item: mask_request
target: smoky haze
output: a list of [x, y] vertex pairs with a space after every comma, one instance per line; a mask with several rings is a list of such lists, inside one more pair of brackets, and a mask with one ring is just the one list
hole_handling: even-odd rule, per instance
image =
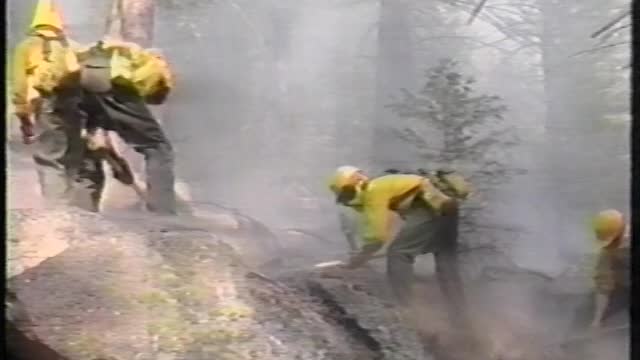
[[[444, 57], [458, 59], [460, 72], [476, 77], [475, 91], [500, 96], [508, 109], [503, 116], [520, 141], [500, 153], [507, 167], [523, 171], [475, 195], [471, 205], [481, 208], [474, 223], [486, 226], [465, 233], [463, 241], [501, 243], [511, 260], [524, 267], [557, 276], [593, 249], [589, 217], [603, 208], [617, 208], [628, 214], [629, 185], [628, 46], [628, 29], [623, 28], [606, 40], [624, 44], [614, 46], [589, 36], [630, 5], [627, 0], [531, 1], [534, 13], [512, 9], [480, 16], [468, 26], [469, 6], [453, 6], [450, 1], [297, 1], [293, 0], [235, 1], [157, 1], [154, 46], [161, 49], [173, 66], [178, 84], [163, 110], [164, 125], [176, 149], [177, 174], [189, 184], [194, 202], [223, 204], [253, 216], [273, 228], [302, 228], [322, 234], [326, 238], [341, 241], [335, 205], [326, 187], [327, 177], [336, 166], [352, 164], [376, 174], [387, 166], [431, 168], [431, 159], [389, 130], [405, 122], [385, 107], [403, 86], [414, 91], [424, 84], [423, 73]], [[59, 0], [72, 37], [81, 42], [96, 40], [102, 33], [110, 1]], [[27, 27], [35, 1], [9, 0], [9, 48], [13, 47]], [[478, 169], [472, 164], [459, 166], [468, 176]], [[428, 135], [429, 144], [440, 144], [436, 135]], [[343, 249], [327, 247], [327, 255]]]
[[[325, 188], [326, 176], [339, 164], [356, 164], [375, 172], [386, 166], [428, 167], [429, 159], [420, 156], [413, 146], [384, 131], [384, 121], [392, 123], [402, 121], [383, 108], [400, 87], [415, 88], [420, 82], [418, 75], [444, 57], [453, 57], [462, 63], [462, 71], [478, 78], [478, 89], [503, 97], [509, 109], [505, 116], [523, 140], [510, 150], [511, 165], [527, 171], [503, 183], [498, 190], [478, 195], [485, 204], [482, 222], [514, 225], [519, 233], [497, 233], [492, 236], [511, 238], [517, 260], [542, 271], [555, 272], [563, 266], [563, 257], [589, 251], [588, 217], [599, 208], [612, 207], [628, 210], [628, 124], [626, 100], [628, 70], [620, 69], [629, 59], [628, 49], [618, 47], [601, 53], [571, 56], [597, 44], [588, 35], [607, 22], [624, 1], [597, 14], [591, 6], [574, 26], [560, 23], [541, 8], [536, 29], [541, 36], [557, 36], [556, 44], [545, 47], [553, 64], [542, 64], [545, 54], [530, 47], [506, 57], [502, 49], [512, 50], [522, 45], [500, 32], [482, 17], [466, 27], [467, 13], [444, 2], [427, 6], [403, 2], [329, 1], [265, 1], [257, 3], [225, 1], [158, 1], [154, 44], [163, 50], [175, 69], [178, 85], [162, 116], [177, 151], [177, 173], [189, 183], [194, 200], [222, 204], [242, 210], [274, 227], [295, 227], [322, 231], [329, 237], [338, 235], [332, 202]], [[71, 37], [83, 43], [102, 35], [109, 1], [59, 0]], [[35, 1], [9, 1], [9, 45], [11, 49], [26, 29]], [[391, 35], [391, 41], [407, 42], [409, 60], [384, 54], [383, 30]], [[618, 98], [616, 104], [588, 100], [601, 94]], [[556, 12], [571, 11], [571, 5], [557, 7]], [[591, 76], [590, 69], [612, 74]], [[385, 77], [387, 88], [376, 91]], [[614, 37], [629, 36], [623, 30]], [[572, 83], [577, 78], [588, 85]], [[382, 30], [375, 28], [383, 20]]]
[[[509, 180], [491, 194], [481, 194], [482, 201], [490, 203], [483, 215], [485, 222], [512, 224], [523, 231], [500, 235], [519, 239], [514, 254], [519, 261], [544, 271], [557, 272], [565, 256], [588, 251], [588, 216], [604, 206], [627, 210], [628, 188], [628, 104], [624, 101], [607, 114], [600, 108], [595, 111], [601, 118], [585, 118], [587, 98], [610, 92], [625, 100], [627, 72], [619, 69], [629, 59], [628, 49], [616, 48], [604, 54], [571, 56], [596, 44], [588, 35], [608, 20], [607, 14], [615, 14], [616, 6], [599, 15], [590, 13], [574, 25], [553, 23], [553, 19], [537, 19], [560, 44], [550, 49], [554, 62], [549, 68], [554, 79], [545, 82], [541, 53], [529, 47], [508, 57], [499, 49], [515, 49], [520, 45], [480, 17], [471, 26], [463, 26], [468, 14], [442, 2], [429, 7], [402, 2], [330, 1], [265, 1], [256, 3], [225, 1], [158, 1], [154, 46], [162, 49], [174, 67], [179, 85], [162, 115], [177, 152], [177, 173], [189, 183], [194, 200], [236, 207], [274, 227], [308, 228], [336, 236], [337, 225], [325, 183], [330, 170], [341, 164], [355, 164], [379, 172], [384, 166], [425, 167], [429, 162], [411, 146], [385, 131], [383, 121], [400, 122], [384, 108], [400, 87], [415, 88], [418, 75], [441, 58], [450, 56], [462, 62], [463, 71], [478, 78], [478, 88], [503, 97], [509, 110], [505, 116], [524, 140], [515, 148], [509, 149], [513, 165], [528, 172]], [[82, 43], [101, 37], [110, 1], [59, 0], [71, 36]], [[9, 45], [11, 49], [26, 28], [36, 1], [9, 1]], [[592, 79], [586, 90], [574, 89], [575, 97], [561, 94], [574, 78], [589, 80], [587, 75], [568, 72], [563, 80], [562, 69], [587, 68], [616, 72], [604, 79]], [[376, 58], [385, 57], [379, 20], [394, 42], [406, 41], [410, 52], [401, 56], [387, 55], [392, 64]], [[376, 79], [387, 78], [382, 94], [376, 92]], [[431, 29], [422, 22], [436, 22]], [[411, 31], [416, 32], [402, 38], [402, 32]], [[412, 10], [407, 16], [399, 12]]]

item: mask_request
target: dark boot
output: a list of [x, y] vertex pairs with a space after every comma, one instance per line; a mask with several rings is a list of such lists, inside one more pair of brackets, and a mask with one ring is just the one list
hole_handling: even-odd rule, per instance
[[410, 302], [412, 293], [412, 286], [414, 279], [414, 265], [415, 257], [427, 253], [431, 252], [435, 242], [435, 236], [436, 230], [434, 220], [426, 210], [420, 209], [415, 209], [404, 216], [405, 223], [393, 242], [389, 247], [387, 251], [387, 273], [391, 287], [398, 300], [402, 304], [407, 304]]

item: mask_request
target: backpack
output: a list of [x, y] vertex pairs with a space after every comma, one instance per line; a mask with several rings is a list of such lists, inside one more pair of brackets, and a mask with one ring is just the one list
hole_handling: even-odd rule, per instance
[[56, 35], [52, 36], [45, 35], [38, 32], [34, 32], [29, 35], [36, 36], [43, 39], [41, 52], [34, 52], [34, 57], [29, 61], [36, 65], [29, 76], [30, 83], [32, 87], [42, 94], [47, 94], [52, 92], [57, 89], [71, 85], [77, 80], [77, 76], [80, 69], [77, 59], [66, 38], [60, 31], [55, 31]]
[[136, 94], [144, 98], [145, 102], [152, 104], [162, 103], [168, 94], [171, 80], [165, 77], [170, 75], [166, 61], [146, 50], [133, 45], [129, 48], [125, 45], [105, 46], [102, 42], [98, 43], [80, 56], [82, 65], [81, 82], [83, 88], [92, 92], [108, 92], [114, 85], [123, 88], [135, 91]]
[[406, 174], [411, 174], [423, 176], [431, 181], [433, 185], [446, 195], [458, 199], [466, 199], [471, 192], [471, 186], [461, 175], [454, 171], [448, 170], [441, 170], [431, 171], [420, 168], [419, 169], [406, 171], [395, 169], [388, 169], [383, 172], [386, 174], [397, 174], [401, 173]]
[[80, 84], [84, 90], [95, 93], [104, 93], [110, 91], [112, 88], [112, 53], [103, 47], [102, 41], [97, 43], [97, 44], [88, 49], [88, 51], [80, 56], [81, 71], [80, 74]]

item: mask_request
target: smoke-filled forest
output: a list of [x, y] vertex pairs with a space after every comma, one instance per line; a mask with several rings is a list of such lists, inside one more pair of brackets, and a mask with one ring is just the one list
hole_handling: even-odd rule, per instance
[[[408, 359], [471, 359], [458, 354], [445, 309], [450, 300], [438, 290], [438, 268], [427, 254], [416, 259], [416, 279], [423, 294], [416, 327], [401, 320], [385, 305], [391, 301], [383, 260], [375, 259], [361, 269], [329, 275], [312, 264], [349, 257], [349, 232], [358, 235], [357, 212], [337, 205], [327, 183], [337, 167], [350, 164], [374, 179], [389, 169], [404, 171], [450, 169], [464, 176], [474, 191], [460, 206], [458, 239], [463, 287], [485, 352], [475, 359], [587, 359], [628, 359], [628, 314], [620, 314], [599, 332], [586, 329], [593, 310], [592, 276], [597, 250], [592, 218], [602, 210], [616, 209], [629, 219], [630, 187], [630, 1], [615, 0], [127, 0], [57, 0], [67, 38], [85, 45], [109, 35], [115, 3], [125, 4], [120, 36], [163, 54], [173, 73], [175, 85], [164, 104], [151, 106], [174, 150], [176, 191], [197, 215], [194, 220], [156, 218], [137, 209], [136, 193], [109, 176], [100, 213], [46, 206], [40, 198], [30, 145], [20, 144], [20, 129], [8, 106], [9, 281], [33, 318], [35, 335], [66, 359]], [[7, 5], [7, 60], [10, 67], [16, 47], [26, 36], [38, 1], [8, 0]], [[118, 146], [141, 179], [145, 179], [143, 158], [119, 139]]]

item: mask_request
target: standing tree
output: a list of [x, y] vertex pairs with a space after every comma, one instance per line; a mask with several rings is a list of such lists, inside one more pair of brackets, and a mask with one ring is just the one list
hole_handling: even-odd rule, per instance
[[[460, 74], [457, 69], [457, 62], [445, 58], [437, 65], [427, 70], [425, 74], [426, 82], [417, 92], [402, 89], [400, 98], [387, 106], [404, 121], [392, 127], [394, 132], [417, 149], [425, 163], [425, 168], [448, 167], [460, 170], [469, 178], [479, 193], [486, 194], [495, 189], [510, 177], [522, 171], [510, 165], [510, 149], [519, 142], [512, 127], [508, 125], [503, 116], [507, 109], [499, 96], [480, 94], [473, 89], [474, 78]], [[461, 223], [463, 231], [478, 231], [478, 217], [484, 205], [482, 202], [472, 202], [467, 209]], [[503, 225], [500, 230], [507, 230]]]
[[411, 24], [411, 12], [410, 1], [404, 0], [379, 0], [379, 11], [376, 66], [376, 117], [374, 121], [372, 159], [375, 166], [390, 166], [405, 158], [403, 154], [397, 151], [398, 146], [389, 135], [387, 131], [389, 122], [393, 120], [393, 115], [385, 108], [385, 104], [397, 89], [405, 87], [413, 87], [415, 75], [414, 51]]
[[[426, 71], [426, 82], [419, 91], [415, 92], [403, 89], [401, 93], [401, 99], [387, 106], [395, 113], [408, 121], [395, 128], [397, 134], [418, 148], [425, 159], [431, 164], [461, 167], [469, 170], [473, 177], [477, 177], [481, 184], [494, 185], [502, 183], [513, 171], [508, 164], [508, 149], [517, 144], [517, 139], [510, 126], [506, 125], [503, 115], [507, 109], [498, 96], [477, 93], [472, 87], [475, 82], [474, 78], [460, 74], [457, 70], [457, 62], [446, 58], [432, 68]], [[441, 136], [433, 136], [434, 132]], [[433, 146], [439, 142], [441, 146]]]
[[112, 0], [111, 13], [107, 21], [107, 34], [114, 36], [120, 37], [125, 40], [133, 42], [143, 47], [150, 47], [153, 42], [153, 36], [155, 12], [155, 2], [152, 0]]

